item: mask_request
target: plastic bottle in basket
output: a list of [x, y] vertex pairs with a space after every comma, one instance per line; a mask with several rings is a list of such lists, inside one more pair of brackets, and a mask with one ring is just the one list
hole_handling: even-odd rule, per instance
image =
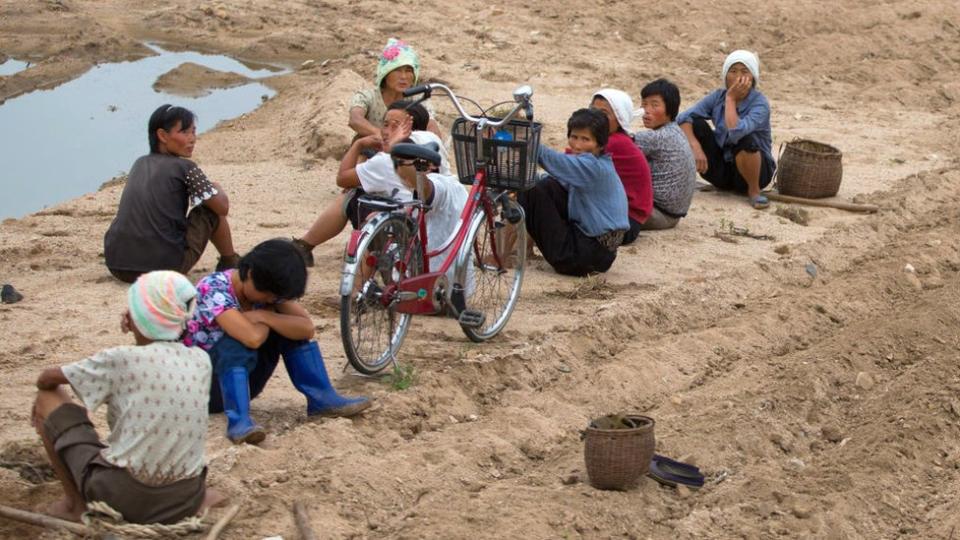
[[[497, 149], [496, 162], [497, 168], [508, 166], [509, 154], [509, 148], [502, 146], [498, 146]], [[499, 130], [494, 134], [493, 139], [499, 141], [513, 141], [514, 139], [513, 135], [508, 130]]]

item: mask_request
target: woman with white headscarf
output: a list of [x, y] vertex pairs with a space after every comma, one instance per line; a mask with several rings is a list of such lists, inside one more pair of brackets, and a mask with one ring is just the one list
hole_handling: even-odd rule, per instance
[[[710, 93], [691, 108], [680, 114], [677, 121], [689, 141], [700, 176], [719, 189], [746, 193], [755, 209], [768, 208], [769, 202], [760, 191], [771, 182], [776, 166], [772, 154], [772, 142], [769, 101], [757, 88], [760, 77], [760, 64], [756, 54], [745, 50], [737, 50], [728, 55], [721, 70], [725, 86]], [[712, 121], [713, 129], [706, 121]]]
[[606, 88], [596, 92], [592, 97], [591, 107], [604, 113], [608, 117], [610, 135], [605, 149], [612, 159], [617, 173], [624, 187], [628, 202], [628, 214], [630, 229], [624, 235], [622, 245], [630, 244], [636, 239], [643, 224], [650, 216], [653, 208], [653, 193], [650, 167], [644, 155], [633, 141], [630, 132], [630, 125], [634, 118], [633, 102], [630, 96], [621, 90]]

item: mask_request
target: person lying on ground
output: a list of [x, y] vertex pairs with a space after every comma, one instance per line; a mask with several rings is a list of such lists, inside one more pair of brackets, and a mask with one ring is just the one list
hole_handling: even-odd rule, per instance
[[[356, 229], [360, 228], [369, 215], [370, 209], [358, 205], [359, 198], [366, 193], [390, 197], [402, 202], [412, 200], [412, 191], [405, 186], [395, 172], [389, 151], [392, 144], [407, 137], [410, 131], [397, 138], [398, 127], [408, 120], [415, 133], [425, 132], [428, 124], [428, 113], [422, 105], [406, 101], [398, 101], [391, 104], [383, 119], [381, 130], [377, 136], [368, 135], [355, 141], [342, 159], [336, 182], [344, 191], [325, 207], [306, 233], [293, 241], [304, 257], [308, 267], [314, 267], [313, 248], [333, 238], [342, 231], [348, 222]], [[370, 159], [361, 162], [362, 154], [366, 149], [376, 152]], [[449, 174], [449, 168], [444, 152], [440, 152], [444, 159], [443, 169]]]
[[688, 212], [696, 185], [697, 170], [691, 147], [676, 120], [680, 103], [680, 93], [676, 85], [665, 79], [658, 79], [646, 85], [641, 91], [643, 114], [642, 120], [646, 130], [634, 133], [634, 141], [645, 155], [651, 168], [653, 192], [653, 209], [649, 219], [640, 226], [644, 230], [659, 230], [674, 228]]
[[190, 160], [196, 141], [196, 118], [192, 112], [182, 107], [162, 105], [151, 116], [148, 123], [149, 154], [141, 157], [133, 164], [124, 187], [116, 216], [104, 236], [104, 252], [106, 265], [113, 276], [122, 281], [132, 283], [141, 274], [155, 270], [175, 270], [185, 274], [196, 264], [210, 241], [221, 255], [216, 267], [220, 270], [235, 267], [239, 257], [234, 248], [231, 231], [227, 218], [229, 207], [228, 197], [219, 184], [210, 181], [199, 167]]
[[607, 271], [613, 263], [625, 232], [630, 229], [627, 198], [610, 156], [603, 152], [610, 132], [607, 117], [599, 111], [592, 109], [579, 109], [572, 114], [567, 123], [568, 149], [564, 154], [541, 145], [539, 149], [539, 164], [548, 174], [527, 191], [518, 193], [517, 200], [524, 209], [526, 230], [547, 261], [558, 273], [577, 276]]
[[[90, 501], [101, 501], [118, 511], [128, 523], [174, 523], [224, 499], [219, 494], [206, 488], [205, 441], [208, 420], [207, 407], [211, 372], [209, 356], [200, 349], [186, 347], [178, 341], [195, 306], [196, 290], [187, 278], [173, 271], [158, 271], [142, 274], [128, 290], [128, 309], [122, 316], [121, 329], [134, 335], [135, 345], [109, 348], [78, 362], [44, 370], [37, 380], [38, 393], [31, 416], [65, 496], [46, 511], [51, 515], [77, 522]], [[99, 438], [87, 412], [106, 404], [110, 432], [104, 444]], [[75, 403], [63, 387], [69, 384], [82, 404]]]
[[[389, 106], [393, 103], [404, 99], [402, 92], [418, 84], [420, 80], [420, 60], [418, 54], [409, 44], [391, 37], [379, 56], [376, 72], [374, 87], [357, 91], [349, 104], [349, 125], [356, 133], [354, 140], [368, 136], [381, 137], [380, 129]], [[425, 107], [430, 116], [429, 122], [425, 128], [435, 133], [440, 139], [444, 136], [434, 116], [431, 106], [425, 101]]]
[[187, 324], [183, 340], [186, 345], [198, 347], [208, 352], [214, 376], [210, 389], [209, 409], [211, 413], [224, 412], [227, 418], [227, 436], [232, 442], [257, 444], [265, 439], [266, 431], [250, 418], [250, 400], [261, 393], [282, 356], [288, 374], [295, 388], [306, 396], [308, 416], [352, 416], [368, 408], [371, 402], [366, 398], [346, 398], [338, 394], [330, 382], [318, 344], [314, 340], [314, 325], [308, 313], [297, 301], [306, 291], [307, 272], [302, 256], [289, 240], [275, 239], [262, 242], [241, 258], [237, 268], [210, 274], [197, 283], [197, 308]]
[[[756, 87], [760, 77], [759, 59], [754, 53], [739, 49], [729, 54], [723, 64], [722, 73], [725, 86], [707, 95], [691, 108], [680, 114], [677, 121], [687, 138], [695, 159], [697, 170], [703, 178], [721, 190], [729, 190], [747, 194], [753, 207], [759, 209], [769, 207], [769, 201], [760, 191], [771, 182], [776, 166], [772, 154], [772, 142], [769, 101]], [[713, 129], [706, 121], [712, 121]]]
[[605, 151], [612, 159], [617, 173], [623, 185], [628, 203], [628, 216], [630, 228], [624, 235], [622, 245], [629, 245], [637, 238], [642, 227], [651, 214], [653, 206], [653, 194], [651, 182], [651, 172], [647, 160], [631, 139], [630, 125], [634, 117], [633, 101], [627, 93], [616, 89], [609, 88], [600, 90], [593, 95], [591, 107], [599, 110], [607, 116], [610, 132]]

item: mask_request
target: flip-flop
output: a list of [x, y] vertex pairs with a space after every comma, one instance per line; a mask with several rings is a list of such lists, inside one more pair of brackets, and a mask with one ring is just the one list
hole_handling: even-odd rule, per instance
[[704, 485], [705, 478], [698, 468], [695, 466], [673, 460], [669, 458], [659, 455], [654, 455], [651, 461], [648, 476], [662, 484], [672, 486], [683, 485], [693, 489], [698, 489]]
[[760, 194], [751, 198], [751, 204], [753, 208], [758, 210], [765, 209], [769, 207], [769, 201], [767, 197], [761, 194]]

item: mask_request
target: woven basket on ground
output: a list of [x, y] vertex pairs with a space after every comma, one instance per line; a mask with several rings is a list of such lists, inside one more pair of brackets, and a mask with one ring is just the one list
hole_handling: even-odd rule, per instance
[[612, 429], [601, 429], [594, 426], [597, 421], [593, 421], [584, 432], [585, 446], [585, 462], [590, 484], [597, 489], [625, 490], [634, 487], [642, 476], [648, 472], [655, 445], [654, 427], [655, 423], [653, 419], [645, 416], [631, 414], [623, 416], [633, 422], [634, 428]]
[[777, 171], [777, 188], [781, 194], [812, 199], [830, 197], [837, 194], [842, 178], [841, 151], [833, 146], [806, 139], [795, 139], [787, 143], [781, 154]]

